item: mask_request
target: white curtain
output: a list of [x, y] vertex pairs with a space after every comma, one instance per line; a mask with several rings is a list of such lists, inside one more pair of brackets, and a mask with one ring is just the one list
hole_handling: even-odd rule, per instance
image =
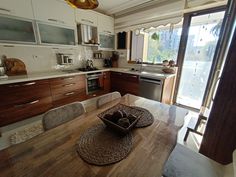
[[144, 28], [157, 27], [161, 25], [174, 24], [179, 23], [182, 19], [185, 6], [185, 0], [167, 0], [158, 4], [154, 7], [150, 8], [146, 10], [139, 11], [131, 14], [115, 18], [115, 31], [117, 32], [134, 30]]

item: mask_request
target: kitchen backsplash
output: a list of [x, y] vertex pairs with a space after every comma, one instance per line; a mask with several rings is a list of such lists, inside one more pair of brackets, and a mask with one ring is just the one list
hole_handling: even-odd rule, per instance
[[[69, 48], [55, 48], [51, 47], [25, 46], [0, 46], [0, 56], [6, 55], [9, 58], [19, 58], [25, 63], [28, 73], [45, 72], [49, 72], [56, 71], [62, 69], [72, 69], [80, 67], [83, 67], [84, 64], [87, 59], [93, 59], [93, 60], [95, 66], [99, 68], [103, 67], [103, 60], [101, 59], [94, 59], [93, 58], [93, 51], [91, 47], [80, 46]], [[72, 57], [74, 62], [72, 66], [61, 67], [61, 66], [57, 64], [57, 59], [56, 55], [57, 53], [61, 53], [72, 54], [71, 59]], [[112, 54], [109, 52], [104, 52], [103, 55], [104, 57], [108, 57]]]

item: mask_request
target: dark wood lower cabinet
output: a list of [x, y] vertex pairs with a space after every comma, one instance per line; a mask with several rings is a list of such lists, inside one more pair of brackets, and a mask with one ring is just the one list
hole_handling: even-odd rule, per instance
[[137, 75], [123, 73], [117, 72], [111, 72], [111, 90], [113, 91], [117, 91], [121, 93], [121, 95], [124, 95], [128, 93], [136, 95], [140, 94], [139, 93], [139, 76]]
[[43, 113], [53, 108], [57, 107], [74, 102], [79, 101], [83, 101], [87, 99], [96, 97], [110, 92], [110, 72], [104, 72], [100, 79], [101, 85], [102, 86], [101, 91], [88, 95], [87, 96], [86, 89], [86, 79], [85, 75], [81, 75], [68, 77], [64, 77], [52, 79], [48, 79], [42, 80], [11, 84], [1, 85], [0, 88], [0, 99], [1, 97], [0, 106], [0, 127], [23, 120]]
[[70, 102], [82, 101], [86, 99], [86, 86], [85, 75], [77, 75], [79, 76], [75, 76], [60, 78], [58, 78], [50, 80], [51, 91], [52, 95], [53, 103], [53, 107], [58, 107], [67, 104], [72, 103]]
[[0, 86], [0, 96], [1, 100], [0, 105], [0, 127], [3, 126], [20, 121], [45, 112], [46, 111], [52, 108], [52, 101], [49, 81], [47, 80], [43, 80], [41, 81], [35, 81], [13, 84], [9, 84]]

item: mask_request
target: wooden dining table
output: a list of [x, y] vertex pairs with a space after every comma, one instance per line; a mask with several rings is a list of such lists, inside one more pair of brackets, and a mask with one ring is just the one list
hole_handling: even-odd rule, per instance
[[[108, 103], [101, 107], [88, 112], [73, 120], [41, 134], [25, 142], [0, 151], [0, 176], [3, 177], [160, 177], [165, 163], [176, 144], [178, 131], [183, 126], [185, 118], [188, 112], [187, 110], [171, 105], [163, 104], [159, 102], [128, 94], [127, 95]], [[97, 124], [102, 124], [102, 121], [96, 116], [100, 113], [117, 104], [120, 103], [130, 106], [138, 106], [149, 110], [154, 115], [154, 123], [150, 126], [143, 128], [132, 129], [133, 142], [133, 146], [131, 151], [127, 157], [121, 161], [114, 164], [103, 166], [99, 166], [91, 165], [82, 160], [77, 152], [77, 143], [82, 133], [91, 127]]]

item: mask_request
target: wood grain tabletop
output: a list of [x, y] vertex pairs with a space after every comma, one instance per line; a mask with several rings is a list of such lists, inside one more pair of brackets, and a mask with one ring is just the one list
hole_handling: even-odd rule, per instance
[[[69, 122], [41, 134], [25, 142], [0, 151], [0, 176], [3, 177], [160, 177], [165, 163], [176, 144], [177, 140], [177, 133], [184, 123], [184, 119], [188, 112], [187, 110], [173, 106], [166, 105], [161, 103], [132, 95], [128, 94], [121, 98], [107, 104], [100, 108], [85, 114]], [[129, 155], [123, 160], [115, 164], [104, 166], [96, 166], [88, 164], [81, 159], [76, 150], [76, 144], [80, 137], [80, 135], [93, 125], [101, 124], [102, 122], [96, 115], [113, 106], [119, 103], [131, 106], [139, 106], [147, 109], [153, 114], [155, 119], [153, 124], [151, 126], [144, 128], [140, 128], [132, 130], [133, 141], [133, 147]]]

